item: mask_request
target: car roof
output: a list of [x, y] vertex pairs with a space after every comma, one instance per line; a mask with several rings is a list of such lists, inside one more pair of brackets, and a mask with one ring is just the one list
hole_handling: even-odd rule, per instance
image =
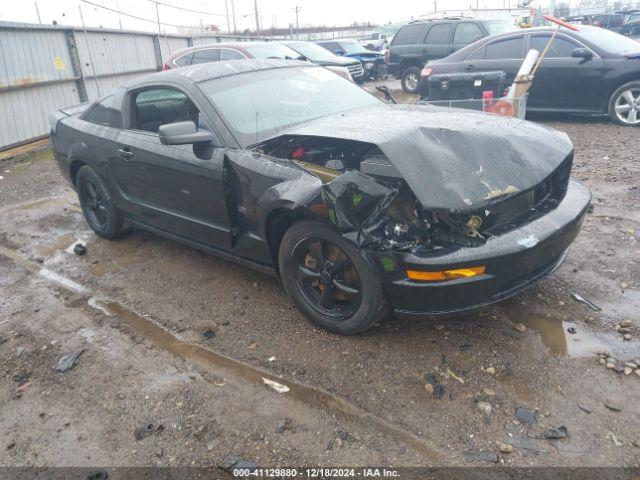
[[245, 59], [241, 60], [221, 61], [191, 65], [155, 73], [150, 75], [143, 80], [141, 84], [156, 82], [166, 82], [182, 84], [194, 83], [246, 73], [277, 69], [300, 67], [308, 67], [313, 68], [318, 66], [311, 63], [297, 60], [265, 59]]
[[418, 24], [428, 24], [445, 22], [456, 21], [475, 21], [479, 22], [488, 21], [492, 21], [487, 19], [479, 19], [471, 17], [459, 16], [453, 16], [451, 17], [446, 17], [434, 19], [425, 19], [415, 20], [408, 23], [402, 26]]
[[167, 61], [173, 60], [177, 57], [182, 56], [190, 52], [200, 51], [204, 49], [219, 48], [228, 48], [241, 50], [245, 51], [248, 46], [262, 46], [275, 43], [276, 42], [254, 41], [249, 42], [225, 42], [206, 44], [198, 45], [177, 50], [171, 54]]

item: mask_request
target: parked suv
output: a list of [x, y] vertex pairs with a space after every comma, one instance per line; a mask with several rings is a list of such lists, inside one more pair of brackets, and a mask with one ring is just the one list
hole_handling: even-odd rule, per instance
[[432, 20], [416, 21], [401, 27], [392, 40], [388, 53], [388, 71], [402, 80], [402, 89], [409, 94], [417, 91], [420, 78], [420, 71], [427, 61], [446, 57], [461, 48], [489, 35], [502, 33], [516, 29], [515, 25], [507, 21], [499, 20], [477, 20], [461, 17]]

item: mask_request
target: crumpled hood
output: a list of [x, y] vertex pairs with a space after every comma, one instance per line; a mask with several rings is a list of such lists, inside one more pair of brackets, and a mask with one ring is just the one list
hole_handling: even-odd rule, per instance
[[573, 146], [566, 134], [531, 122], [473, 111], [420, 105], [388, 105], [384, 104], [326, 117], [290, 129], [280, 134], [342, 138], [376, 144], [403, 177], [424, 208], [466, 210], [480, 208], [510, 194], [530, 189], [548, 177], [572, 152]]

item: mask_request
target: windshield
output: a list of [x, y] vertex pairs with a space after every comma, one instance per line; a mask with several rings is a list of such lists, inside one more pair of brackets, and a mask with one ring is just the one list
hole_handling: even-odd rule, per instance
[[490, 35], [494, 35], [509, 32], [516, 30], [516, 26], [512, 23], [508, 21], [502, 20], [495, 20], [491, 21], [484, 21], [483, 23], [487, 30]]
[[248, 45], [244, 47], [254, 59], [298, 59], [300, 55], [288, 47], [280, 44], [272, 44], [268, 45], [264, 45], [252, 46]]
[[371, 53], [371, 52], [359, 44], [354, 42], [339, 42], [340, 49], [341, 49], [347, 54]]
[[606, 29], [595, 27], [590, 27], [580, 26], [578, 35], [598, 47], [610, 53], [623, 55], [629, 53], [640, 52], [640, 43], [632, 39]]
[[381, 101], [353, 83], [324, 68], [316, 67], [300, 67], [296, 68], [281, 68], [248, 73], [200, 82], [199, 87], [210, 100], [243, 147], [259, 142], [295, 124], [330, 115], [369, 106], [379, 105]]
[[313, 62], [320, 61], [331, 61], [336, 59], [336, 56], [324, 48], [318, 45], [311, 43], [301, 43], [292, 44], [290, 48], [294, 50], [300, 54], [304, 56], [309, 60]]

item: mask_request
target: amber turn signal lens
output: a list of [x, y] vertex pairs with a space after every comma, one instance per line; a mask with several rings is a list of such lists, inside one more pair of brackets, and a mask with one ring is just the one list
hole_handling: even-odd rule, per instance
[[473, 277], [479, 275], [484, 274], [487, 269], [483, 266], [476, 267], [473, 267], [458, 269], [439, 271], [425, 271], [407, 270], [407, 277], [413, 280], [424, 281], [440, 281], [461, 278]]

